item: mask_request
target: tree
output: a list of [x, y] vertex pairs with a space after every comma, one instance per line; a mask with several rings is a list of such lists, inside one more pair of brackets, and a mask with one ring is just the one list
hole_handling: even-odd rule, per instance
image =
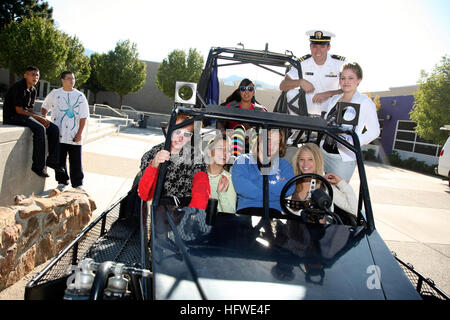
[[[85, 53], [85, 49], [84, 47], [76, 36], [71, 37], [66, 34], [64, 34], [65, 39], [68, 51], [66, 60], [65, 65], [65, 70], [69, 70], [75, 73], [76, 79], [76, 86], [80, 87], [87, 81], [89, 77], [91, 72], [90, 61], [89, 57]], [[60, 84], [59, 77], [57, 83]]]
[[21, 22], [24, 18], [39, 17], [50, 20], [51, 23], [53, 23], [52, 16], [53, 8], [49, 7], [48, 2], [39, 0], [2, 0], [2, 2], [0, 5], [0, 31], [2, 30], [12, 22], [14, 21]]
[[436, 65], [430, 76], [422, 70], [420, 80], [418, 81], [419, 87], [414, 95], [415, 101], [413, 108], [410, 113], [411, 119], [417, 123], [415, 130], [418, 135], [424, 139], [433, 141], [433, 143], [443, 145], [448, 137], [448, 131], [440, 130], [440, 127], [450, 124], [450, 60], [447, 56], [443, 56], [440, 65]]
[[[64, 68], [68, 52], [65, 38], [62, 33], [55, 29], [53, 25], [49, 20], [41, 18], [34, 17], [24, 19], [20, 23], [16, 21], [11, 22], [0, 34], [0, 66], [10, 69], [10, 72], [17, 74], [22, 74], [27, 65], [34, 65], [38, 67], [42, 78], [47, 79], [55, 79]], [[10, 77], [10, 85], [14, 82], [13, 77]]]
[[175, 50], [168, 54], [168, 58], [164, 59], [162, 63], [159, 65], [155, 83], [160, 90], [166, 95], [171, 98], [174, 98], [175, 92], [175, 86], [177, 81], [190, 82], [198, 83], [200, 79], [204, 62], [203, 58], [196, 50], [191, 48], [186, 58], [186, 52], [182, 50]]
[[99, 82], [98, 77], [98, 72], [100, 65], [101, 58], [100, 54], [96, 53], [92, 53], [90, 57], [89, 66], [90, 64], [91, 71], [89, 79], [87, 80], [83, 86], [94, 94], [94, 104], [96, 103], [96, 99], [98, 92], [102, 91], [106, 91], [106, 88]]
[[97, 76], [100, 83], [102, 85], [109, 91], [114, 92], [119, 96], [119, 103], [121, 109], [122, 107], [123, 97], [128, 94], [139, 91], [144, 85], [146, 77], [146, 64], [138, 59], [138, 54], [136, 44], [132, 43], [128, 40], [117, 42], [115, 49], [101, 56]]
[[[24, 69], [29, 65], [33, 65], [38, 67], [40, 71], [40, 77], [55, 84], [60, 84], [59, 80], [59, 76], [61, 72], [68, 69], [74, 71], [77, 77], [77, 86], [83, 84], [90, 75], [89, 59], [84, 53], [84, 48], [76, 37], [72, 37], [56, 29], [50, 21], [43, 18], [34, 17], [32, 18], [25, 18], [22, 22], [12, 21], [0, 34], [0, 65], [9, 69], [11, 74], [23, 74]], [[14, 77], [10, 77], [10, 84], [14, 83]]]

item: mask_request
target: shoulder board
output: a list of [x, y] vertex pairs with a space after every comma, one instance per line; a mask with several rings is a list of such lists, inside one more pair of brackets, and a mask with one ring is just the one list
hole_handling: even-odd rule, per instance
[[344, 61], [346, 58], [342, 56], [336, 55], [331, 55], [332, 58], [335, 59], [342, 61]]
[[307, 55], [302, 56], [304, 57], [299, 58], [299, 59], [301, 62], [311, 57], [311, 54], [307, 54]]

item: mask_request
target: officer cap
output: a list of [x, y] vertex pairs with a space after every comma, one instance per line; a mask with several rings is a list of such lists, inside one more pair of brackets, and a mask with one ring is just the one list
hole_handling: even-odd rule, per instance
[[315, 43], [316, 44], [329, 44], [332, 37], [335, 37], [335, 34], [332, 33], [324, 30], [310, 30], [306, 32], [306, 35], [309, 36], [311, 44]]

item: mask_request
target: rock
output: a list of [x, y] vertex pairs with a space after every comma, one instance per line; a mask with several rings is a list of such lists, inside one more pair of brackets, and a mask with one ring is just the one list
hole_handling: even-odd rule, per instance
[[50, 193], [48, 197], [50, 198], [53, 197], [57, 196], [61, 194], [61, 191], [57, 189], [53, 189]]
[[43, 220], [44, 226], [43, 224], [44, 229], [48, 229], [51, 228], [60, 223], [60, 216], [58, 216], [54, 211], [50, 211], [44, 218], [44, 222]]
[[8, 225], [15, 223], [15, 211], [10, 208], [6, 207], [0, 207], [0, 229], [1, 229]]
[[[0, 257], [0, 274], [4, 275], [5, 276], [6, 275], [14, 269], [15, 259], [17, 251], [17, 247], [13, 246], [7, 250], [4, 256], [5, 257]], [[2, 288], [0, 284], [0, 286], [0, 291]]]
[[40, 198], [35, 198], [35, 203], [39, 205], [42, 209], [43, 212], [50, 212], [55, 206], [53, 199], [49, 198], [42, 198], [38, 197]]
[[35, 217], [33, 217], [29, 219], [25, 229], [20, 238], [18, 242], [18, 244], [21, 250], [30, 246], [34, 242], [41, 232], [38, 219]]
[[51, 258], [55, 255], [55, 248], [53, 238], [51, 234], [47, 233], [42, 237], [38, 243], [36, 255], [36, 264], [40, 264], [46, 261]]
[[19, 217], [22, 219], [27, 219], [38, 213], [39, 213], [42, 211], [41, 207], [35, 204], [33, 204], [22, 208], [18, 211]]
[[4, 228], [2, 234], [3, 242], [0, 248], [4, 247], [5, 249], [15, 244], [18, 240], [22, 231], [22, 226], [19, 224], [11, 224], [13, 225], [9, 225]]
[[54, 189], [48, 197], [33, 196], [27, 197], [18, 194], [15, 198], [16, 205], [8, 207], [0, 207], [0, 291], [18, 281], [32, 271], [37, 264], [42, 264], [53, 257], [67, 246], [91, 220], [96, 204], [85, 191], [75, 190], [64, 192]]

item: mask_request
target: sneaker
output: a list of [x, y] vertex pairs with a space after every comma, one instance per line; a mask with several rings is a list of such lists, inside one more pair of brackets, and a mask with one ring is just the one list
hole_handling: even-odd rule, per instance
[[58, 184], [57, 189], [62, 192], [66, 190], [68, 186], [67, 184]]
[[74, 188], [80, 190], [85, 191], [83, 185], [81, 185]]
[[40, 170], [32, 168], [32, 171], [36, 173], [38, 176], [46, 178], [49, 177], [49, 176], [45, 168]]

